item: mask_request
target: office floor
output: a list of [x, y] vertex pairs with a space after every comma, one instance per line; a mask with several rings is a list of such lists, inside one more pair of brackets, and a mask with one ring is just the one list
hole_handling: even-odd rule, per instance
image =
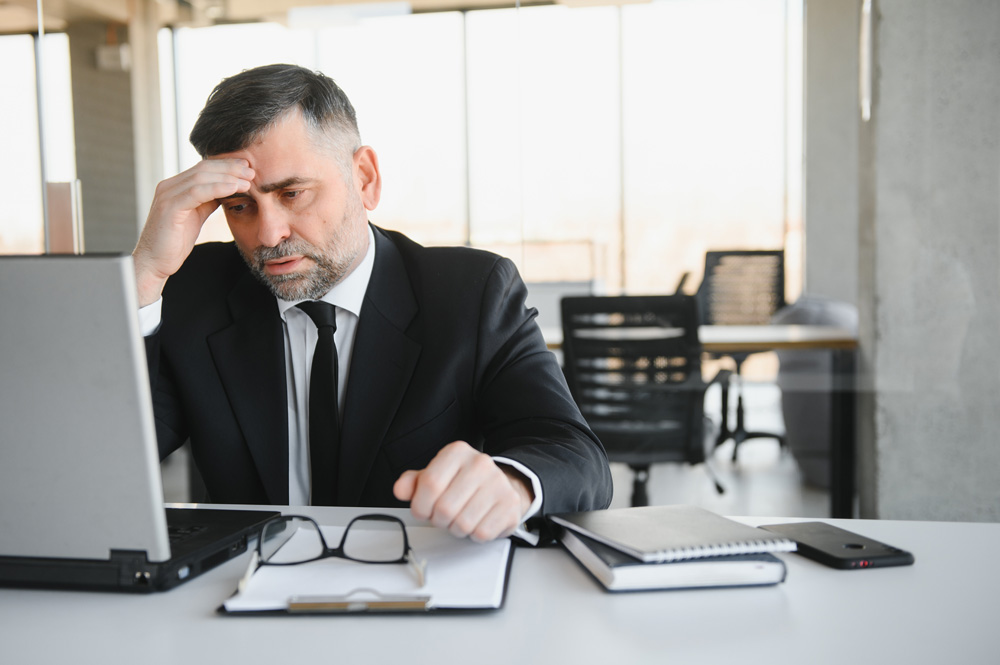
[[[710, 461], [710, 466], [725, 489], [725, 494], [718, 494], [710, 476], [701, 465], [694, 467], [670, 464], [656, 465], [651, 470], [648, 488], [650, 504], [684, 503], [698, 505], [724, 515], [823, 517], [829, 515], [829, 493], [804, 484], [794, 458], [787, 452], [781, 453], [775, 439], [754, 439], [741, 444], [736, 464], [731, 461], [732, 441], [718, 448]], [[747, 428], [783, 432], [779, 390], [773, 384], [747, 383], [746, 388]], [[172, 502], [187, 501], [186, 457], [181, 450], [162, 464], [165, 500]], [[611, 464], [615, 490], [612, 507], [627, 507], [631, 499], [632, 472], [623, 464]], [[706, 396], [705, 413], [717, 415], [719, 408], [719, 390], [712, 388]]]
[[[740, 446], [737, 462], [732, 461], [733, 444], [731, 440], [716, 449], [708, 463], [726, 492], [718, 495], [711, 477], [704, 467], [673, 464], [656, 465], [651, 469], [648, 487], [650, 504], [684, 503], [698, 505], [724, 515], [823, 517], [829, 516], [829, 492], [803, 483], [797, 463], [791, 454], [779, 450], [777, 440], [760, 438], [746, 441]], [[748, 384], [746, 388], [746, 425], [748, 429], [783, 432], [784, 426], [781, 413], [780, 390], [772, 384]], [[625, 507], [630, 504], [632, 472], [622, 464], [611, 464], [615, 490], [612, 507]], [[713, 415], [720, 410], [718, 390], [713, 388], [706, 394], [705, 413]]]

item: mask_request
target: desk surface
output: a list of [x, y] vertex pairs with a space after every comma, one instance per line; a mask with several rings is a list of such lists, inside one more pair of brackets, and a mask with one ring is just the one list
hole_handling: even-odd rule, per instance
[[704, 350], [712, 352], [749, 352], [775, 350], [838, 349], [856, 349], [858, 343], [857, 336], [849, 330], [830, 326], [800, 325], [744, 325], [739, 326], [699, 326], [699, 336]]
[[[1000, 549], [1000, 524], [829, 520], [838, 525], [912, 551], [917, 559], [912, 567], [842, 571], [826, 568], [793, 554], [781, 555], [788, 563], [788, 581], [776, 587], [616, 594], [605, 593], [561, 548], [516, 550], [505, 607], [492, 613], [430, 616], [230, 617], [216, 615], [215, 608], [232, 592], [249, 559], [246, 554], [169, 592], [147, 596], [0, 589], [0, 662], [7, 663], [312, 663], [316, 662], [428, 664], [593, 663], [878, 663], [996, 663], [1000, 639], [995, 628], [1000, 581], [995, 555]], [[298, 508], [329, 524], [342, 523], [356, 509]], [[742, 518], [752, 524], [794, 520]]]
[[[740, 325], [736, 326], [708, 325], [699, 326], [699, 337], [705, 351], [718, 353], [753, 352], [776, 350], [799, 350], [822, 349], [847, 350], [857, 349], [858, 343], [857, 335], [850, 330], [831, 326], [805, 325]], [[550, 349], [560, 349], [562, 344], [562, 330], [558, 328], [543, 328], [542, 333]]]

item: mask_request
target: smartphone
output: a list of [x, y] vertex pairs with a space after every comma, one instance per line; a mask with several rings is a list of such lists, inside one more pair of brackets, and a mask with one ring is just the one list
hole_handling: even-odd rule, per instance
[[914, 563], [914, 556], [909, 552], [880, 542], [823, 522], [801, 522], [793, 523], [766, 525], [759, 528], [788, 537], [798, 544], [797, 553], [825, 565], [839, 569], [859, 569], [881, 567], [910, 565]]

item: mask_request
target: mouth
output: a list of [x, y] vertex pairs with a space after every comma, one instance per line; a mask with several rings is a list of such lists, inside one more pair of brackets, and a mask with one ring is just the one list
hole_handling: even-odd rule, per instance
[[285, 275], [296, 272], [302, 265], [306, 261], [306, 257], [299, 255], [292, 255], [266, 261], [264, 267], [265, 272], [270, 275]]

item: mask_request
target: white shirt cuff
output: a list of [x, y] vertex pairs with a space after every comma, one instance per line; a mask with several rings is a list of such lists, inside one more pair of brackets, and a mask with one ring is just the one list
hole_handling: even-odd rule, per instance
[[157, 332], [160, 326], [162, 318], [162, 296], [153, 303], [139, 309], [138, 316], [140, 330], [143, 337], [147, 337]]
[[531, 545], [537, 545], [539, 541], [539, 534], [525, 529], [525, 522], [539, 512], [542, 504], [542, 490], [540, 481], [536, 474], [519, 462], [505, 457], [492, 457], [495, 462], [511, 466], [530, 480], [534, 498], [530, 506], [522, 517], [521, 522], [513, 534]]

